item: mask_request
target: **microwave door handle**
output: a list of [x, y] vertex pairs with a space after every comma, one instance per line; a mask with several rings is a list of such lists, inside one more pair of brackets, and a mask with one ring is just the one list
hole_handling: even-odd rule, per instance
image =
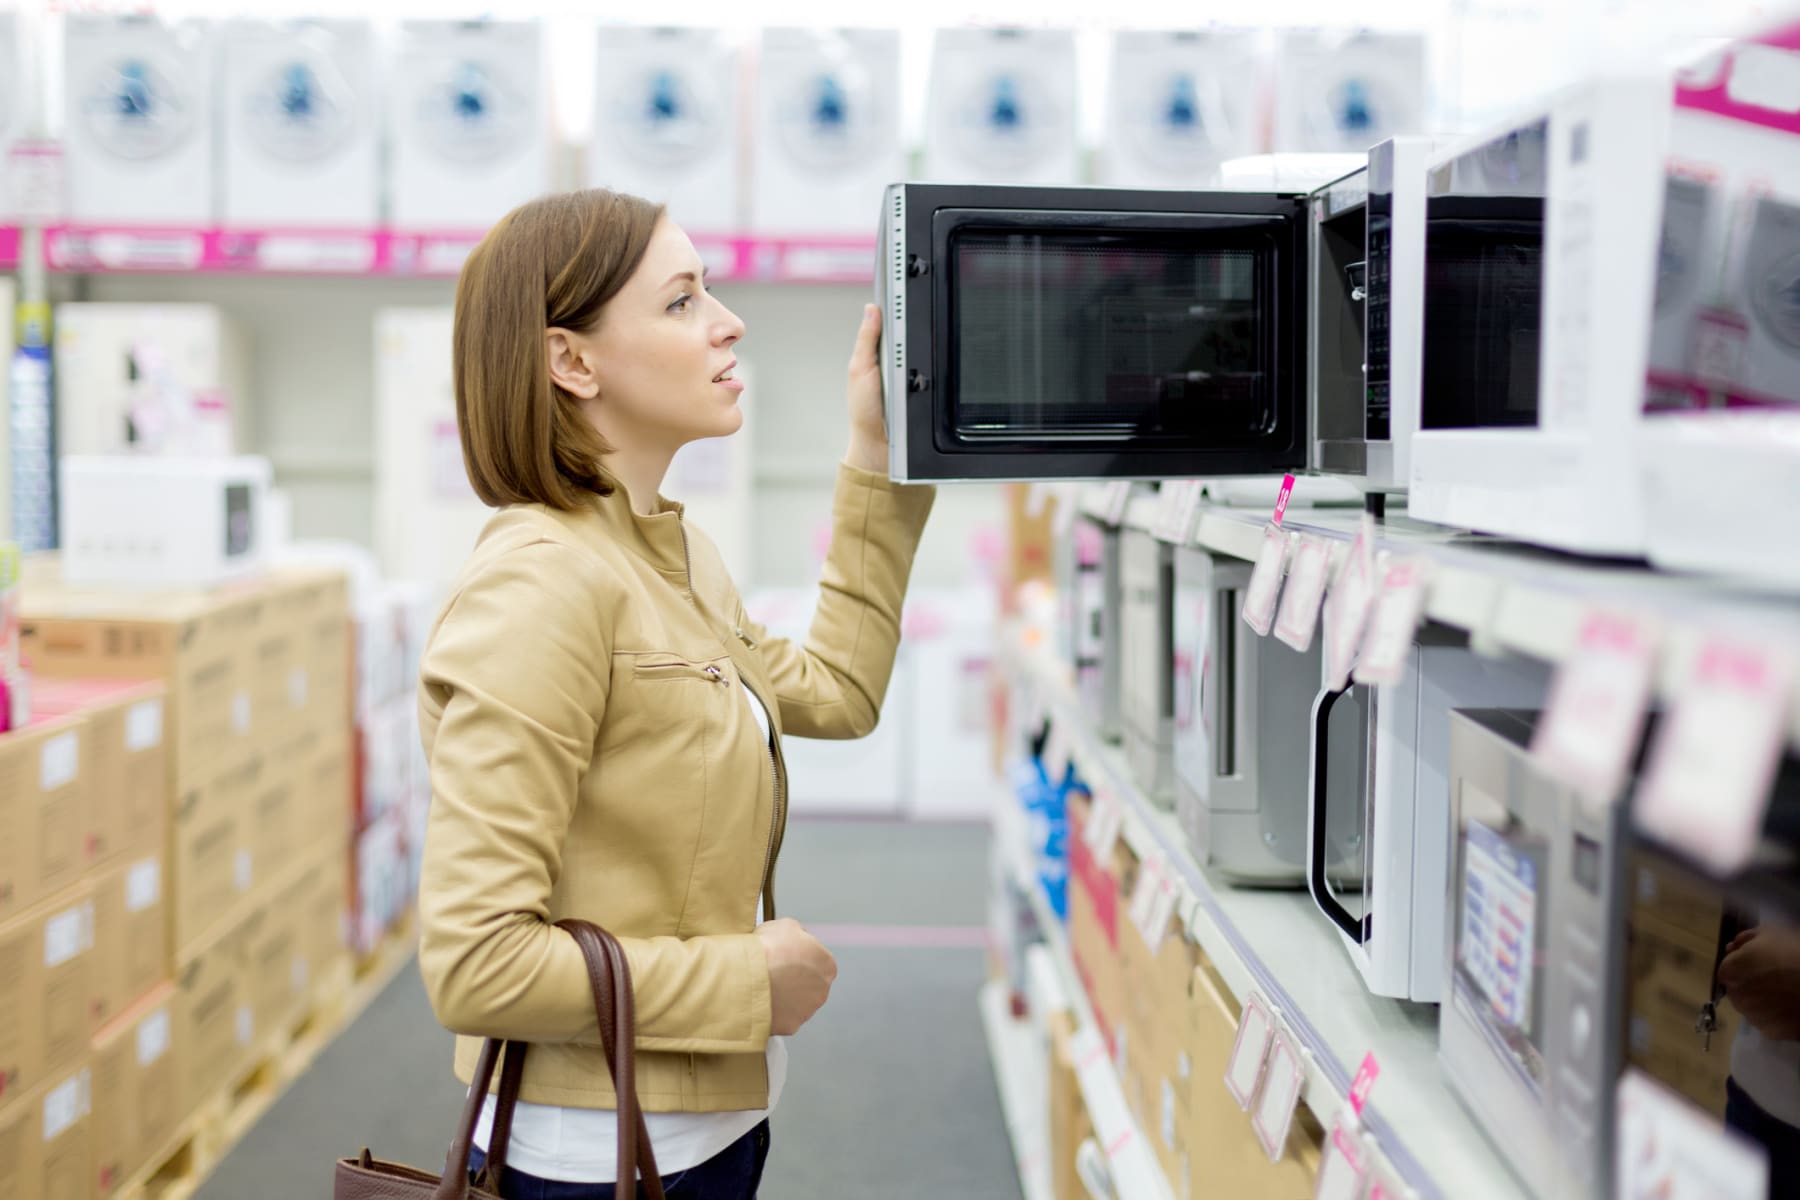
[[1328, 734], [1330, 712], [1346, 690], [1323, 690], [1315, 701], [1313, 719], [1311, 821], [1311, 835], [1308, 859], [1311, 891], [1320, 910], [1349, 937], [1365, 945], [1370, 935], [1367, 923], [1354, 917], [1333, 895], [1326, 877], [1329, 805]]

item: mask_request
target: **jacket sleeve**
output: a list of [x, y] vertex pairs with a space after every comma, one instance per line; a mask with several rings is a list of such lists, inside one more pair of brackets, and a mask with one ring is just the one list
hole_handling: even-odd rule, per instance
[[[420, 698], [432, 787], [420, 887], [420, 971], [439, 1022], [457, 1034], [547, 1042], [600, 1042], [593, 995], [583, 957], [573, 939], [550, 923], [550, 897], [561, 870], [565, 839], [607, 700], [612, 645], [607, 614], [612, 587], [602, 564], [568, 546], [544, 540], [507, 550], [476, 571], [459, 591], [435, 630], [422, 665]], [[759, 1052], [767, 1043], [770, 1021], [768, 970], [759, 939], [749, 935], [686, 939], [621, 939], [632, 970], [640, 1045], [647, 1049], [713, 1053]]]
[[914, 556], [935, 497], [935, 488], [895, 484], [883, 476], [840, 463], [834, 496], [831, 545], [822, 572], [819, 602], [804, 646], [787, 639], [768, 637], [766, 629], [753, 623], [746, 626], [757, 642], [777, 696], [784, 733], [821, 739], [845, 739], [865, 736], [874, 730], [891, 676], [899, 640], [901, 615]]

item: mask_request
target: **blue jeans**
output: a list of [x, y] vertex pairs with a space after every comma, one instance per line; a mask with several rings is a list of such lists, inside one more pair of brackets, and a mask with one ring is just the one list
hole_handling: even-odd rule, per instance
[[[765, 1120], [742, 1138], [710, 1160], [692, 1168], [662, 1177], [667, 1200], [755, 1200], [770, 1146], [770, 1123]], [[615, 1200], [616, 1184], [572, 1183], [542, 1179], [507, 1167], [503, 1173], [500, 1192], [504, 1200]], [[485, 1162], [485, 1154], [477, 1147], [471, 1153], [471, 1171], [478, 1171]]]

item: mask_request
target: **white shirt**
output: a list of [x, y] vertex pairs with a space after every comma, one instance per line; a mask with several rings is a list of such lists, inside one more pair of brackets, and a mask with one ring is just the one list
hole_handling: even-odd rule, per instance
[[[538, 1105], [520, 1101], [516, 1106], [507, 1160], [508, 1166], [535, 1177], [569, 1183], [611, 1183], [617, 1179], [617, 1114], [610, 1110]], [[788, 1059], [786, 1038], [770, 1037], [767, 1048], [769, 1100], [767, 1109], [709, 1113], [645, 1113], [645, 1119], [660, 1174], [665, 1176], [695, 1167], [717, 1156], [759, 1125], [775, 1109], [786, 1082]], [[490, 1141], [495, 1100], [491, 1094], [485, 1102], [475, 1134], [475, 1144], [486, 1150]], [[769, 717], [762, 704], [748, 688], [740, 688], [766, 741], [772, 738]], [[760, 923], [761, 902], [759, 897], [756, 921]]]

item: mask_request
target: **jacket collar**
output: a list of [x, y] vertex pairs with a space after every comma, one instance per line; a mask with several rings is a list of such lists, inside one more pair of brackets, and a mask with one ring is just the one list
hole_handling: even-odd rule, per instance
[[603, 478], [612, 488], [612, 495], [593, 494], [590, 502], [605, 531], [665, 575], [673, 576], [686, 586], [690, 569], [685, 535], [681, 524], [684, 505], [658, 495], [655, 500], [655, 512], [643, 516], [634, 510], [629, 494], [623, 483], [609, 473], [603, 473]]

